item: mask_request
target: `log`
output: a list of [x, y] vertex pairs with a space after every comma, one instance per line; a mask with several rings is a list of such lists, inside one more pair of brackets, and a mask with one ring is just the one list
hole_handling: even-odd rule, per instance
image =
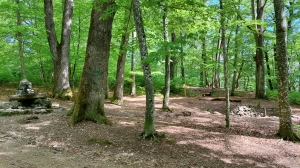
[[[215, 101], [224, 101], [227, 99], [224, 97], [216, 97], [212, 98], [201, 98], [198, 100], [202, 100]], [[230, 99], [230, 102], [241, 102], [241, 100], [239, 99]]]

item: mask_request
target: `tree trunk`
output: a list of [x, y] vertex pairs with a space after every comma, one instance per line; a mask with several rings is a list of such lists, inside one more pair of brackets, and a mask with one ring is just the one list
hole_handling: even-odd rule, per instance
[[[18, 50], [20, 58], [21, 70], [22, 79], [26, 79], [25, 63], [24, 59], [23, 44], [22, 33], [19, 31], [18, 33], [17, 31], [16, 38], [18, 42]], [[22, 24], [20, 10], [19, 6], [20, 2], [19, 0], [16, 0], [17, 8], [17, 26], [21, 26]]]
[[[166, 46], [165, 48], [166, 52], [165, 59], [165, 80], [164, 91], [163, 100], [162, 109], [169, 111], [169, 104], [170, 86], [170, 51], [169, 46]], [[167, 43], [169, 42], [168, 33], [168, 23], [167, 14], [167, 10], [168, 9], [164, 8], [163, 22], [164, 36], [164, 42]]]
[[300, 138], [294, 134], [292, 129], [291, 110], [289, 103], [289, 90], [288, 74], [289, 76], [288, 67], [287, 44], [287, 24], [285, 12], [284, 7], [284, 0], [274, 0], [275, 17], [276, 27], [276, 53], [277, 69], [278, 73], [277, 77], [278, 85], [278, 99], [279, 119], [280, 123], [279, 128], [277, 135], [285, 140], [296, 141], [300, 141]]
[[[207, 62], [206, 45], [206, 39], [204, 36], [202, 39], [202, 53], [201, 57], [203, 61], [203, 67], [206, 66]], [[209, 79], [208, 77], [208, 73], [206, 69], [207, 68], [203, 68], [203, 72], [202, 70], [204, 81], [200, 81], [202, 82], [202, 86], [209, 87], [210, 85]]]
[[[255, 97], [258, 99], [264, 99], [266, 98], [265, 89], [265, 83], [264, 64], [264, 50], [263, 52], [264, 44], [264, 29], [263, 25], [253, 25], [255, 26], [254, 31], [254, 36], [256, 43], [256, 54], [254, 58], [256, 65], [256, 71], [255, 75], [256, 79], [256, 93]], [[265, 5], [267, 0], [265, 0], [265, 3], [263, 4], [262, 0], [257, 0], [256, 8], [254, 0], [252, 0], [252, 16], [253, 20], [258, 20], [263, 22], [264, 20], [264, 11]]]
[[[215, 88], [219, 88], [220, 87], [219, 83], [220, 83], [219, 71], [220, 67], [220, 51], [221, 47], [222, 39], [218, 39], [217, 48], [217, 50], [215, 58], [216, 65], [215, 66], [215, 71], [213, 85]], [[221, 30], [219, 32], [221, 35]]]
[[154, 89], [152, 80], [150, 64], [145, 61], [144, 61], [148, 56], [148, 52], [146, 40], [146, 37], [143, 24], [141, 11], [140, 8], [140, 4], [139, 0], [132, 0], [133, 4], [134, 17], [135, 25], [137, 33], [138, 38], [141, 57], [145, 83], [146, 95], [146, 106], [145, 119], [143, 137], [144, 138], [152, 137], [156, 132], [155, 127], [154, 121], [155, 113], [154, 102], [155, 104], [154, 97]]
[[106, 118], [104, 110], [104, 106], [105, 90], [107, 86], [108, 64], [110, 52], [110, 49], [112, 26], [115, 11], [111, 11], [111, 13], [108, 17], [106, 14], [105, 19], [102, 18], [108, 9], [109, 10], [114, 9], [115, 3], [114, 1], [102, 2], [96, 1], [95, 5], [92, 10], [91, 17], [88, 39], [87, 44], [85, 61], [82, 74], [77, 96], [74, 104], [72, 114], [69, 120], [69, 124], [72, 126], [78, 122], [85, 120], [90, 120], [95, 121], [100, 123], [111, 124], [111, 122]]
[[132, 54], [131, 57], [131, 76], [130, 74], [131, 78], [130, 93], [131, 96], [136, 96], [136, 89], [135, 76], [135, 72], [134, 74], [136, 67], [135, 63], [136, 65], [135, 50], [135, 44], [134, 46], [136, 39], [136, 32], [132, 32], [132, 47], [131, 51], [132, 49], [131, 54]]
[[77, 41], [76, 52], [76, 58], [73, 64], [73, 68], [70, 67], [70, 83], [71, 87], [75, 87], [75, 75], [77, 63], [77, 59], [80, 55], [79, 56], [79, 51], [81, 47], [80, 45], [81, 43], [81, 19], [79, 16], [78, 21], [78, 33], [77, 31], [78, 35]]
[[61, 35], [61, 40], [59, 44], [56, 34], [54, 21], [53, 14], [53, 5], [52, 0], [44, 0], [45, 24], [47, 36], [54, 67], [54, 80], [53, 97], [61, 98], [65, 99], [69, 99], [73, 96], [70, 88], [69, 77], [69, 61], [70, 43], [71, 27], [73, 11], [73, 0], [65, 0], [63, 16], [62, 28]]
[[238, 47], [239, 47], [238, 38], [239, 29], [240, 25], [236, 25], [235, 38], [235, 50], [234, 59], [233, 66], [234, 70], [232, 80], [231, 87], [231, 91], [230, 95], [233, 96], [234, 96], [235, 89], [236, 87], [237, 72], [237, 68], [238, 52], [239, 52]]
[[271, 73], [270, 65], [269, 60], [268, 53], [266, 50], [265, 55], [267, 69], [268, 79], [268, 85], [269, 83], [270, 90], [274, 90], [271, 78], [272, 78]]
[[[177, 58], [175, 54], [177, 53], [175, 52], [173, 52], [171, 57], [170, 60], [171, 58], [170, 63], [170, 79], [173, 80], [176, 76], [176, 72], [177, 62], [178, 62]], [[171, 34], [171, 40], [174, 44], [176, 40], [176, 35], [173, 31]]]
[[128, 41], [130, 33], [129, 31], [129, 27], [131, 15], [131, 8], [129, 11], [126, 9], [124, 17], [124, 24], [122, 37], [120, 47], [120, 51], [118, 59], [116, 75], [116, 85], [114, 90], [113, 99], [113, 103], [120, 105], [123, 105], [123, 101], [124, 75], [126, 58], [128, 46]]
[[225, 79], [224, 82], [226, 95], [225, 93], [225, 99], [226, 113], [225, 111], [226, 117], [225, 116], [226, 123], [226, 127], [229, 128], [230, 126], [230, 104], [229, 93], [228, 76], [228, 60], [226, 44], [226, 40], [225, 33], [226, 33], [225, 26], [225, 12], [223, 6], [223, 2], [224, 1], [220, 0], [221, 19], [220, 23], [221, 25], [221, 37], [222, 45], [221, 43], [222, 49], [222, 50], [224, 61], [224, 77]]
[[239, 88], [239, 81], [241, 77], [242, 72], [245, 60], [242, 60], [242, 62], [240, 66], [236, 81], [235, 82], [235, 88]]
[[[185, 71], [184, 62], [183, 51], [184, 53], [183, 49], [183, 45], [181, 42], [180, 47], [180, 54], [181, 52], [180, 56], [181, 54], [180, 58], [181, 72], [182, 83], [184, 84], [185, 82]], [[182, 37], [182, 33], [180, 33], [181, 39]]]

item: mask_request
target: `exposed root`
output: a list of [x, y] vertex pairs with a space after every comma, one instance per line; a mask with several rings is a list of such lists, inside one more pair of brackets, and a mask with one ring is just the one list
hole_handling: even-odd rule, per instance
[[163, 138], [164, 139], [166, 138], [166, 134], [167, 133], [163, 132], [162, 133], [156, 132], [152, 134], [147, 134], [144, 132], [140, 134], [140, 138], [142, 139], [149, 140], [157, 142], [161, 142]]
[[295, 142], [300, 142], [300, 138], [294, 133], [288, 134], [282, 134], [279, 132], [275, 134], [277, 135], [275, 136], [277, 136], [283, 139], [283, 140]]

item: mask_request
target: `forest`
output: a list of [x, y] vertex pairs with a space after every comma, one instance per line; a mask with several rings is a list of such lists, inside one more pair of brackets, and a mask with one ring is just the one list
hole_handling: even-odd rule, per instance
[[[300, 136], [300, 40], [300, 0], [162, 0], [133, 0], [129, 1], [113, 0], [0, 0], [0, 47], [0, 122], [0, 163], [5, 167], [23, 166], [28, 167], [294, 167], [300, 164], [299, 146]], [[39, 102], [47, 94], [46, 107], [51, 99], [52, 105], [50, 113], [42, 114], [7, 115], [5, 109], [28, 109], [7, 101], [33, 96], [33, 92], [43, 94], [37, 94]], [[41, 159], [27, 159], [37, 154]], [[25, 80], [26, 89], [20, 89]]]

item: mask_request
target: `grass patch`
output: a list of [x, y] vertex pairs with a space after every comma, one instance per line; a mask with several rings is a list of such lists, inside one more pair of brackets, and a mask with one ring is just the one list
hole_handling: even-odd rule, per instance
[[97, 144], [107, 145], [111, 145], [115, 144], [111, 141], [106, 139], [95, 137], [91, 137], [93, 138], [89, 138], [88, 141], [89, 144], [95, 144], [96, 143]]

